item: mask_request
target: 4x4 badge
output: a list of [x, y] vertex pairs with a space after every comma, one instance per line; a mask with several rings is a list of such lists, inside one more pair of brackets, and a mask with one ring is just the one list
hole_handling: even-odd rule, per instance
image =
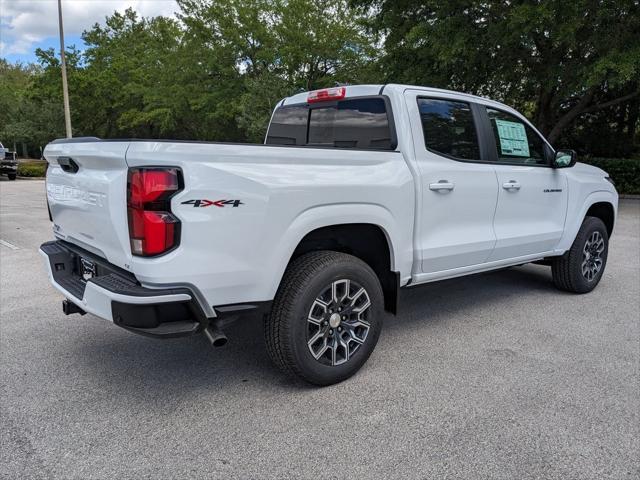
[[226, 205], [230, 205], [233, 207], [237, 207], [244, 204], [239, 200], [221, 200], [213, 201], [206, 199], [197, 199], [193, 200], [189, 200], [182, 202], [182, 204], [191, 205], [194, 207], [209, 207], [207, 206], [225, 207]]

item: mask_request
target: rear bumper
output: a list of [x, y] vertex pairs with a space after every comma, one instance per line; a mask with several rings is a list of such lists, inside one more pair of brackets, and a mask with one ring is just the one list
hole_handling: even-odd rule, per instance
[[58, 290], [70, 301], [82, 310], [111, 321], [117, 325], [133, 332], [149, 336], [164, 338], [187, 336], [199, 332], [208, 326], [209, 320], [204, 313], [192, 291], [185, 287], [154, 289], [142, 287], [131, 273], [121, 270], [89, 252], [63, 241], [52, 241], [41, 244], [40, 253], [45, 259], [45, 264], [50, 282]]
[[0, 164], [0, 173], [6, 174], [9, 173], [17, 173], [18, 165], [17, 163], [9, 162], [3, 162], [1, 163]]

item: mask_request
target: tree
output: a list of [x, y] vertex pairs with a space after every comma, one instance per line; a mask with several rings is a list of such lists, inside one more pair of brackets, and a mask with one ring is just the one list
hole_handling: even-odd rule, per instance
[[196, 55], [199, 60], [196, 65], [197, 77], [206, 82], [209, 77], [241, 86], [240, 97], [234, 97], [227, 110], [234, 112], [239, 127], [243, 129], [248, 140], [262, 141], [272, 109], [278, 100], [295, 92], [334, 85], [338, 82], [355, 82], [365, 78], [369, 63], [374, 59], [374, 50], [362, 24], [362, 18], [353, 12], [344, 0], [228, 0], [224, 2], [214, 2], [203, 0], [178, 0], [181, 10], [180, 18], [186, 27], [185, 40], [192, 55]]
[[385, 38], [385, 52], [381, 68], [389, 80], [453, 88], [501, 99], [529, 113], [539, 127], [553, 143], [578, 117], [631, 101], [639, 96], [640, 58], [640, 7], [636, 0], [578, 0], [570, 2], [551, 0], [503, 0], [499, 1], [459, 0], [448, 2], [433, 0], [355, 0], [362, 10], [374, 12], [370, 27]]
[[[131, 9], [110, 16], [83, 33], [84, 52], [69, 47], [67, 54], [70, 98], [74, 136], [164, 138], [236, 141], [262, 141], [273, 107], [283, 97], [299, 91], [366, 79], [368, 70], [375, 57], [375, 52], [358, 16], [344, 0], [179, 0], [180, 11], [178, 20], [161, 17], [141, 18]], [[61, 104], [60, 62], [52, 49], [37, 53], [40, 66], [23, 89], [31, 101], [47, 111], [46, 102], [56, 115]], [[36, 135], [24, 126], [14, 123], [27, 139]], [[50, 118], [51, 134], [58, 131], [58, 118]]]
[[96, 24], [82, 35], [87, 47], [83, 55], [85, 64], [83, 82], [79, 87], [88, 97], [82, 108], [89, 109], [82, 116], [89, 121], [84, 127], [106, 137], [125, 135], [135, 137], [154, 137], [177, 133], [182, 134], [189, 127], [182, 119], [183, 109], [175, 102], [179, 99], [174, 91], [179, 85], [175, 76], [181, 31], [176, 21], [162, 17], [149, 19], [141, 18], [130, 8], [122, 14], [116, 12], [106, 19], [105, 25]]
[[[640, 135], [640, 5], [637, 0], [577, 0], [569, 3], [556, 0], [455, 0], [444, 2], [433, 0], [178, 0], [178, 18], [142, 18], [131, 9], [114, 13], [82, 34], [86, 49], [67, 48], [69, 86], [74, 136], [137, 137], [262, 142], [272, 109], [281, 98], [302, 91], [346, 83], [407, 83], [456, 89], [500, 99], [526, 113], [551, 141], [601, 155], [634, 155]], [[35, 155], [39, 146], [64, 133], [60, 63], [54, 49], [37, 51], [38, 66], [12, 65], [0, 59], [0, 133], [4, 142], [27, 142]]]
[[40, 156], [40, 149], [53, 138], [64, 136], [64, 129], [62, 103], [54, 100], [48, 95], [42, 97], [33, 94], [34, 86], [45, 73], [38, 65], [10, 64], [4, 60], [0, 59], [0, 118], [0, 137], [6, 147], [16, 147], [21, 155]]

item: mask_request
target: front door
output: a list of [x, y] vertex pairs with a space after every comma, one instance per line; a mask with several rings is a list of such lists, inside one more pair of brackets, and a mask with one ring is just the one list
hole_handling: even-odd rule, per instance
[[499, 186], [498, 201], [494, 222], [496, 241], [495, 247], [488, 261], [495, 261], [548, 252], [555, 248], [563, 233], [567, 207], [567, 180], [563, 171], [551, 168], [552, 150], [540, 135], [523, 119], [510, 113], [486, 107], [486, 115], [491, 128], [491, 135], [495, 142], [497, 160], [495, 166]]

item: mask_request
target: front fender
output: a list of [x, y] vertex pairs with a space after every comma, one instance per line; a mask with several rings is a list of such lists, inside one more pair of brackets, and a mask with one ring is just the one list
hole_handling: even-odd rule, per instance
[[587, 212], [592, 205], [603, 202], [612, 204], [614, 211], [614, 218], [617, 218], [618, 200], [618, 195], [614, 192], [606, 190], [593, 192], [586, 197], [577, 215], [568, 214], [563, 235], [557, 247], [557, 251], [560, 255], [570, 249], [575, 239], [585, 217]]

